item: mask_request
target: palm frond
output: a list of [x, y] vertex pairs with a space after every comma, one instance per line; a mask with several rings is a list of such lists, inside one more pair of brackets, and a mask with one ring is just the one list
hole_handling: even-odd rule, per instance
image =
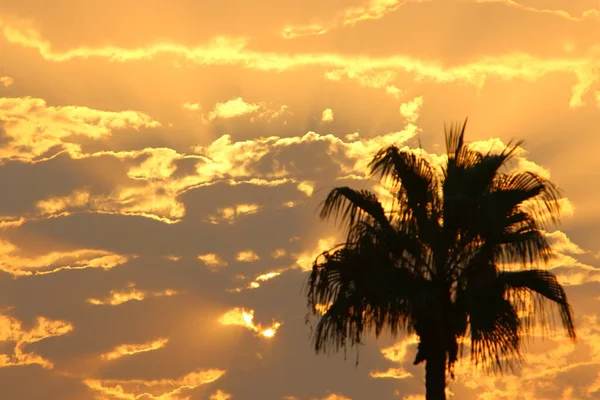
[[421, 298], [425, 296], [427, 281], [416, 275], [406, 268], [398, 268], [385, 254], [373, 248], [371, 253], [364, 248], [358, 250], [346, 247], [331, 253], [324, 253], [321, 262], [317, 259], [308, 280], [307, 291], [308, 304], [311, 315], [318, 315], [317, 304], [327, 304], [331, 305], [319, 320], [313, 334], [313, 338], [316, 351], [337, 350], [359, 344], [363, 335], [372, 329], [378, 336], [385, 327], [393, 334], [401, 330], [410, 332], [413, 311]]
[[321, 210], [320, 215], [323, 220], [332, 216], [340, 223], [345, 223], [349, 229], [353, 226], [366, 215], [383, 227], [391, 228], [389, 221], [381, 204], [375, 194], [366, 190], [357, 190], [347, 187], [338, 187], [331, 190], [327, 197], [321, 205]]
[[464, 136], [468, 119], [467, 117], [462, 124], [452, 124], [449, 128], [445, 126], [446, 148], [449, 161], [450, 160], [456, 160], [463, 148], [464, 144]]
[[508, 175], [499, 175], [492, 190], [491, 194], [494, 198], [495, 205], [508, 213], [518, 210], [524, 210], [531, 214], [538, 222], [542, 223], [547, 220], [553, 223], [558, 223], [560, 216], [560, 200], [562, 196], [557, 186], [547, 179], [531, 171], [519, 171]]
[[495, 261], [499, 263], [516, 263], [528, 266], [534, 266], [540, 263], [544, 264], [549, 260], [553, 253], [551, 245], [548, 239], [544, 234], [543, 231], [535, 226], [528, 226], [526, 225], [512, 232], [506, 232], [501, 235], [496, 248]]
[[379, 175], [382, 181], [391, 180], [397, 208], [397, 214], [400, 218], [400, 226], [407, 221], [415, 222], [424, 240], [430, 243], [434, 240], [435, 232], [437, 228], [439, 210], [439, 192], [438, 171], [423, 157], [409, 151], [403, 151], [394, 146], [390, 146], [379, 151], [369, 165], [372, 175]]
[[[533, 269], [529, 270], [506, 272], [501, 272], [498, 278], [499, 282], [504, 285], [507, 290], [513, 294], [513, 302], [516, 308], [521, 311], [534, 313], [533, 318], [539, 321], [542, 325], [546, 325], [545, 311], [548, 301], [552, 302], [557, 306], [563, 327], [571, 339], [576, 339], [573, 314], [571, 307], [568, 302], [566, 293], [554, 274], [546, 270]], [[535, 305], [534, 309], [530, 306]], [[529, 320], [533, 323], [533, 319]]]
[[523, 361], [520, 352], [520, 335], [521, 323], [517, 313], [510, 302], [503, 297], [501, 293], [490, 294], [477, 296], [469, 312], [469, 327], [471, 334], [471, 359], [476, 366], [480, 365], [490, 372], [503, 372], [506, 368], [512, 369]]

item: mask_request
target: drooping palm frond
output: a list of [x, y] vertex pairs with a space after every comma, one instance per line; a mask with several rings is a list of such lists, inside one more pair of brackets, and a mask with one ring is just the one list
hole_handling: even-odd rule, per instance
[[557, 186], [547, 179], [531, 171], [518, 171], [508, 175], [498, 175], [493, 193], [501, 197], [501, 201], [508, 206], [512, 205], [513, 209], [519, 207], [527, 211], [543, 226], [549, 223], [555, 224], [559, 222], [561, 208], [559, 203], [562, 196]]
[[502, 372], [507, 368], [511, 369], [522, 362], [522, 357], [520, 351], [520, 338], [521, 322], [517, 313], [509, 300], [505, 299], [501, 292], [497, 293], [492, 292], [485, 295], [481, 293], [470, 303], [469, 314], [469, 324], [471, 347], [471, 360], [476, 366], [481, 365], [489, 372]]
[[400, 330], [409, 332], [412, 328], [411, 322], [419, 299], [425, 296], [427, 281], [405, 268], [398, 268], [385, 252], [373, 247], [370, 252], [364, 247], [359, 249], [348, 246], [331, 253], [326, 252], [316, 260], [309, 278], [307, 294], [309, 308], [314, 315], [319, 313], [316, 304], [330, 304], [329, 308], [321, 317], [314, 331], [313, 338], [316, 351], [345, 348], [349, 345], [353, 346], [361, 342], [361, 337], [373, 327], [377, 336], [386, 327], [393, 335]]
[[369, 217], [376, 222], [382, 227], [391, 229], [391, 227], [382, 205], [375, 194], [366, 190], [357, 190], [347, 187], [337, 187], [332, 190], [321, 205], [321, 210], [320, 215], [322, 219], [333, 217], [349, 229], [365, 217]]
[[[505, 289], [509, 294], [513, 305], [518, 311], [527, 312], [533, 312], [533, 316], [524, 327], [529, 330], [533, 325], [534, 317], [543, 327], [547, 324], [546, 313], [546, 306], [553, 303], [558, 309], [562, 324], [570, 339], [576, 339], [573, 314], [571, 307], [568, 302], [566, 293], [557, 280], [556, 276], [547, 270], [535, 269], [530, 270], [514, 271], [501, 272], [498, 277], [498, 282], [503, 285]], [[531, 309], [533, 304], [536, 309]]]
[[510, 174], [498, 173], [490, 190], [479, 198], [478, 211], [473, 213], [477, 222], [472, 228], [474, 233], [480, 235], [487, 244], [495, 247], [495, 262], [511, 263], [515, 262], [527, 265], [533, 265], [539, 262], [547, 262], [552, 253], [550, 244], [543, 232], [543, 226], [540, 216], [550, 215], [553, 220], [557, 220], [560, 213], [560, 193], [556, 187], [546, 179], [530, 172], [517, 172]]

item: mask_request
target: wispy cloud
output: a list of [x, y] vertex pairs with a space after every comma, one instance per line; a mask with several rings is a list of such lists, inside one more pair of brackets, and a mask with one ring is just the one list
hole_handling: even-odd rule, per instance
[[226, 371], [219, 369], [210, 369], [206, 370], [200, 370], [189, 373], [177, 379], [160, 379], [156, 380], [126, 379], [85, 379], [83, 383], [107, 399], [135, 400], [146, 397], [151, 399], [172, 400], [179, 400], [190, 399], [185, 393], [187, 391], [215, 381], [222, 377]]
[[24, 254], [22, 250], [10, 242], [6, 241], [0, 241], [0, 270], [4, 271], [14, 276], [20, 276], [43, 275], [57, 272], [63, 270], [78, 270], [90, 268], [99, 268], [107, 270], [124, 264], [134, 256], [119, 255], [108, 251], [99, 250], [85, 249], [67, 251], [58, 251], [36, 256], [28, 256]]
[[161, 338], [149, 342], [137, 344], [123, 344], [116, 347], [109, 352], [102, 354], [101, 357], [105, 360], [114, 360], [122, 357], [129, 356], [140, 353], [143, 353], [160, 349], [164, 347], [168, 342], [168, 338]]
[[87, 302], [94, 305], [107, 305], [116, 306], [131, 301], [141, 301], [149, 297], [154, 297], [171, 296], [177, 294], [177, 291], [172, 289], [168, 289], [161, 291], [152, 292], [136, 288], [135, 283], [132, 282], [128, 284], [126, 289], [118, 290], [111, 290], [109, 295], [103, 299], [93, 298], [88, 298]]
[[48, 369], [53, 368], [53, 363], [49, 360], [33, 352], [27, 352], [25, 348], [30, 344], [35, 343], [50, 338], [60, 336], [67, 334], [73, 330], [73, 325], [69, 322], [58, 320], [52, 320], [42, 317], [37, 317], [36, 321], [36, 325], [29, 330], [25, 329], [20, 321], [8, 315], [0, 314], [0, 342], [10, 343], [15, 344], [11, 353], [0, 353], [0, 368], [13, 366], [37, 364]]

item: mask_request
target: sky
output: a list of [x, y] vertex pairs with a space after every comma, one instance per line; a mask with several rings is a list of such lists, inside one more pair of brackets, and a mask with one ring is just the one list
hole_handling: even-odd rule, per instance
[[502, 148], [512, 140], [525, 140], [517, 155], [518, 166], [543, 174], [562, 188], [563, 223], [546, 231], [557, 252], [548, 265], [565, 287], [575, 313], [578, 341], [572, 344], [560, 329], [544, 338], [537, 332], [527, 339], [525, 365], [500, 377], [472, 367], [467, 356], [456, 367], [456, 379], [448, 385], [449, 398], [547, 400], [600, 399], [600, 205], [600, 43], [600, 0], [417, 0], [191, 1], [4, 0], [0, 5], [0, 233], [0, 388], [5, 399], [86, 400], [191, 400], [266, 399], [299, 400], [424, 399], [424, 365], [412, 366], [417, 341], [411, 336], [369, 336], [357, 352], [318, 355], [312, 350], [302, 289], [315, 256], [343, 239], [341, 230], [318, 217], [318, 205], [334, 186], [364, 187], [385, 196], [385, 190], [367, 175], [366, 164], [383, 145], [416, 148], [420, 142], [433, 159], [444, 152], [444, 125], [468, 119], [467, 140], [483, 151]]

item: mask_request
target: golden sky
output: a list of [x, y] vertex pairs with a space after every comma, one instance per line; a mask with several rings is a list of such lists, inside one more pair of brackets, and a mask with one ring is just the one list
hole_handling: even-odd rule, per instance
[[299, 400], [424, 399], [423, 366], [412, 367], [416, 343], [413, 337], [369, 339], [355, 368], [354, 353], [316, 357], [310, 346], [301, 288], [314, 256], [340, 239], [333, 225], [319, 221], [316, 207], [332, 187], [346, 185], [381, 190], [365, 177], [365, 166], [375, 151], [388, 144], [417, 146], [417, 136], [432, 157], [443, 152], [443, 125], [469, 117], [468, 138], [483, 150], [521, 138], [527, 142], [518, 156], [519, 165], [548, 175], [565, 191], [563, 224], [549, 234], [558, 253], [549, 266], [567, 288], [576, 316], [579, 339], [575, 346], [560, 334], [530, 343], [524, 367], [503, 377], [488, 376], [464, 363], [457, 364], [457, 378], [448, 389], [456, 399], [576, 400], [600, 398], [600, 242], [600, 156], [600, 0], [307, 0], [301, 1], [7, 0], [0, 3], [0, 189], [0, 342], [0, 388], [5, 399], [116, 400], [278, 399]]

